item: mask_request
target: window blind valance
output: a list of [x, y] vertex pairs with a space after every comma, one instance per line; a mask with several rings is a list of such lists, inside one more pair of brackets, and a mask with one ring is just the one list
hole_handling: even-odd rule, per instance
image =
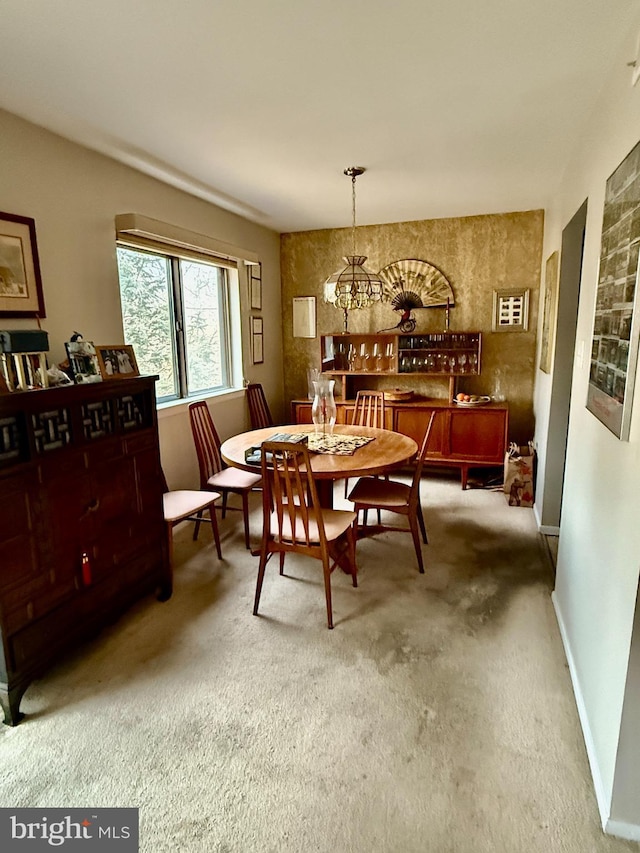
[[116, 239], [119, 243], [191, 259], [202, 259], [206, 257], [235, 268], [240, 260], [247, 265], [255, 265], [259, 263], [258, 255], [250, 251], [199, 233], [194, 232], [135, 213], [128, 213], [115, 216]]

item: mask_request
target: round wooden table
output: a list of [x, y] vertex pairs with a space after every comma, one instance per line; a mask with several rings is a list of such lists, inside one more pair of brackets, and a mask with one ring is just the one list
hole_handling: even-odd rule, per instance
[[[358, 448], [352, 455], [312, 454], [311, 466], [323, 506], [332, 507], [333, 480], [380, 474], [407, 463], [417, 454], [418, 447], [415, 441], [409, 437], [393, 431], [360, 426], [335, 425], [333, 434], [371, 436], [373, 440]], [[228, 439], [221, 445], [221, 454], [227, 464], [247, 471], [256, 472], [260, 466], [245, 462], [245, 451], [260, 444], [278, 433], [314, 433], [314, 425], [298, 424], [272, 427], [246, 432]]]

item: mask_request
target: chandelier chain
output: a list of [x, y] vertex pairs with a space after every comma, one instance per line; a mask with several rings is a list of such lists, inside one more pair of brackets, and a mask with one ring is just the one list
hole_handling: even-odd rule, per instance
[[356, 176], [354, 173], [352, 176], [352, 255], [356, 256]]

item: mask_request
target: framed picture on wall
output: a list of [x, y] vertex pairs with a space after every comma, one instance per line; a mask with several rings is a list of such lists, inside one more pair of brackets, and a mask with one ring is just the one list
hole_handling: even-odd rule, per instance
[[547, 259], [545, 268], [542, 335], [541, 339], [540, 368], [544, 373], [550, 373], [552, 365], [554, 348], [557, 310], [558, 286], [558, 252], [556, 251]]
[[8, 213], [0, 212], [0, 317], [45, 317], [45, 310], [38, 254], [34, 219]]
[[254, 310], [262, 311], [262, 284], [261, 263], [250, 265], [249, 268], [249, 286], [250, 308]]
[[493, 316], [492, 331], [500, 332], [528, 331], [529, 289], [515, 288], [513, 289], [493, 290]]
[[310, 297], [294, 297], [292, 304], [292, 313], [293, 337], [312, 338], [316, 338], [316, 298], [312, 296]]
[[640, 143], [638, 143], [611, 175], [606, 184], [600, 258], [591, 350], [590, 372], [586, 408], [621, 440], [628, 440], [640, 333], [638, 313], [638, 259], [640, 244]]
[[263, 317], [251, 316], [251, 333], [252, 363], [254, 364], [260, 364], [264, 362], [263, 320]]

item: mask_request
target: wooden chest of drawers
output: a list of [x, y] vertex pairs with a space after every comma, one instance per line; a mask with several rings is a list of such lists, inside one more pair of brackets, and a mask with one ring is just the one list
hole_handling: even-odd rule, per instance
[[19, 704], [28, 684], [65, 651], [113, 620], [140, 596], [156, 590], [163, 599], [171, 595], [171, 579], [164, 525], [154, 377], [143, 377], [92, 384], [0, 395], [0, 628], [2, 643], [0, 658], [0, 698], [7, 723], [14, 725], [20, 719]]

